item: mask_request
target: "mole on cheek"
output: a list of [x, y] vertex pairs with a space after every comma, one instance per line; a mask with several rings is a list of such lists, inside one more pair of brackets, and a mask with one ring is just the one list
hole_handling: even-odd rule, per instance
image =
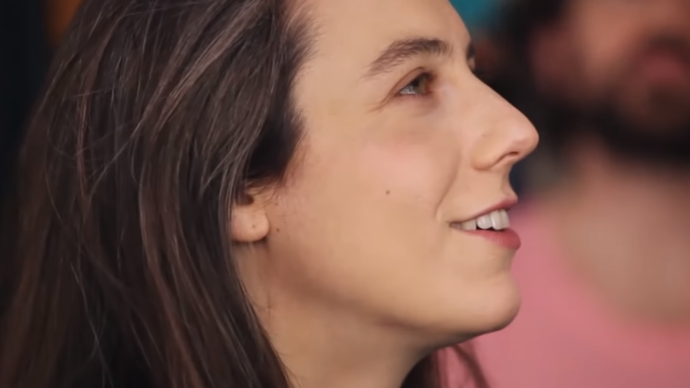
[[390, 195], [390, 190], [386, 190], [386, 195]]

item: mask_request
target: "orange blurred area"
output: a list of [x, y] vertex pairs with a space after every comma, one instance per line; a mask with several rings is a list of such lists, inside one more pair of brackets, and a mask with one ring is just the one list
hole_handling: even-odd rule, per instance
[[46, 0], [45, 9], [47, 31], [49, 36], [50, 45], [54, 48], [58, 45], [60, 40], [68, 27], [73, 16], [81, 2], [81, 0]]

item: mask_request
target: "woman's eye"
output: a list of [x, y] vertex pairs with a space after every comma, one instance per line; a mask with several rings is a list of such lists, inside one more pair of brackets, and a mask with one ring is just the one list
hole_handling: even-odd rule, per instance
[[404, 88], [400, 90], [399, 94], [405, 96], [423, 96], [429, 94], [430, 84], [432, 80], [432, 75], [428, 73], [423, 73], [418, 76], [408, 84]]

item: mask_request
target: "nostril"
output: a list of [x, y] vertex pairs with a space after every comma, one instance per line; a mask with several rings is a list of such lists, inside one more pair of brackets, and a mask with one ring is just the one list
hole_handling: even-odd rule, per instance
[[506, 153], [501, 160], [496, 164], [501, 165], [512, 165], [518, 162], [522, 159], [528, 154], [526, 153], [522, 153], [517, 151], [513, 151], [513, 152]]

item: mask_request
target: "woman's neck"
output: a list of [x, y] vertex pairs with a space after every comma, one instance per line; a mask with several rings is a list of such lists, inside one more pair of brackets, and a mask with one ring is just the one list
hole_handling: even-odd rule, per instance
[[344, 313], [340, 314], [336, 311], [318, 311], [308, 303], [296, 303], [290, 308], [284, 308], [290, 304], [283, 300], [273, 306], [281, 306], [281, 310], [262, 310], [262, 322], [268, 333], [274, 347], [285, 365], [289, 377], [295, 388], [352, 388], [400, 388], [405, 378], [415, 364], [423, 358], [424, 353], [400, 346], [404, 341], [396, 336], [395, 329], [382, 327], [378, 330], [371, 328], [375, 325], [364, 325], [356, 323]]
[[260, 275], [244, 269], [243, 278], [251, 299], [274, 348], [284, 365], [289, 379], [295, 388], [400, 388], [409, 372], [433, 349], [410, 343], [411, 333], [402, 328], [380, 322], [367, 321], [349, 309], [330, 300], [323, 300], [320, 296], [297, 291], [262, 272]]

